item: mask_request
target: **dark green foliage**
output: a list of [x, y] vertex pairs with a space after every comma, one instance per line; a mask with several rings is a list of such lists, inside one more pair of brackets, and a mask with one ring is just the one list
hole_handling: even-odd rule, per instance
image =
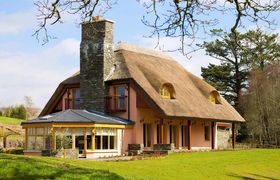
[[20, 119], [26, 120], [27, 113], [25, 107], [22, 105], [16, 105], [15, 107], [11, 107], [10, 117], [9, 115], [9, 117]]
[[[220, 65], [209, 64], [208, 67], [204, 68], [202, 67], [201, 69], [202, 73], [201, 75], [203, 78], [205, 80], [210, 84], [216, 88], [225, 99], [233, 105], [236, 105], [238, 101], [236, 85], [237, 81], [235, 78], [234, 69], [233, 65], [229, 63], [223, 63]], [[247, 81], [248, 71], [243, 71], [239, 72], [239, 73], [241, 77], [242, 77], [240, 81], [240, 87], [243, 88], [247, 88]]]
[[0, 112], [0, 116], [3, 116], [3, 114], [1, 110]]
[[207, 55], [220, 60], [221, 64], [217, 65], [210, 64], [207, 68], [202, 68], [202, 77], [219, 91], [242, 115], [244, 112], [244, 108], [240, 106], [240, 100], [242, 95], [247, 92], [249, 72], [253, 69], [263, 69], [265, 65], [279, 63], [280, 53], [280, 46], [277, 40], [278, 34], [268, 35], [258, 29], [254, 31], [249, 31], [243, 34], [239, 33], [234, 33], [227, 34], [220, 30], [213, 30], [212, 33], [219, 38], [211, 42], [204, 42], [203, 47], [205, 48]]

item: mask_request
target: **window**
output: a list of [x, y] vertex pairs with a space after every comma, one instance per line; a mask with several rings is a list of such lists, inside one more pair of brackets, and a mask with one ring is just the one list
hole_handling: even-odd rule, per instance
[[72, 146], [72, 129], [68, 128], [56, 128], [56, 149], [62, 149], [60, 148], [66, 149], [70, 149]]
[[144, 147], [151, 147], [151, 124], [143, 124], [143, 135]]
[[74, 108], [76, 109], [80, 109], [80, 89], [76, 89], [75, 91], [74, 98]]
[[212, 104], [221, 104], [220, 96], [218, 92], [216, 91], [212, 91], [209, 96], [208, 99]]
[[160, 93], [162, 98], [173, 99], [175, 98], [175, 93], [174, 89], [172, 85], [168, 83], [162, 85]]
[[116, 149], [116, 129], [112, 128], [96, 128], [95, 141], [95, 149], [99, 150], [103, 150]]
[[117, 97], [116, 101], [117, 109], [126, 109], [126, 102], [125, 104], [126, 97], [125, 99], [126, 95], [126, 90], [125, 86], [120, 86], [116, 87], [116, 99]]
[[204, 126], [204, 132], [205, 140], [208, 141], [210, 140], [210, 126], [206, 125], [208, 126]]
[[38, 150], [49, 149], [50, 145], [50, 129], [48, 128], [28, 128], [28, 136], [27, 149], [30, 150]]
[[72, 99], [66, 98], [65, 101], [65, 110], [70, 109], [72, 109]]

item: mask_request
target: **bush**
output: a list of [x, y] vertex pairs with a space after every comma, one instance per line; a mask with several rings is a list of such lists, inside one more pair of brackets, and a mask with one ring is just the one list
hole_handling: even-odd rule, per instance
[[3, 112], [1, 110], [0, 112], [0, 116], [3, 116]]
[[23, 152], [23, 148], [13, 148], [11, 149], [2, 149], [1, 148], [0, 153], [12, 154], [23, 155], [24, 153]]

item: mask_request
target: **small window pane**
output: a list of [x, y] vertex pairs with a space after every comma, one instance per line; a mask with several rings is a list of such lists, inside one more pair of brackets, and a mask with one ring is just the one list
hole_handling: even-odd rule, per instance
[[35, 136], [28, 136], [28, 150], [34, 150], [35, 148]]
[[108, 142], [109, 139], [108, 136], [103, 136], [102, 139], [102, 149], [108, 149], [109, 148], [108, 145], [109, 145]]
[[95, 149], [101, 149], [101, 136], [95, 136]]
[[36, 145], [35, 149], [38, 150], [43, 150], [44, 148], [44, 140], [43, 136], [37, 136], [36, 139]]
[[28, 128], [28, 135], [35, 135], [35, 128]]
[[92, 136], [91, 135], [87, 135], [87, 149], [92, 149]]
[[70, 128], [66, 128], [64, 129], [63, 130], [63, 135], [66, 136], [72, 136], [72, 129]]
[[49, 135], [45, 137], [45, 149], [51, 149], [51, 140], [52, 136], [49, 136]]
[[44, 128], [36, 128], [36, 134], [39, 135], [44, 135]]
[[115, 149], [115, 136], [110, 136], [110, 149]]
[[119, 96], [125, 96], [125, 87], [123, 86], [121, 86], [117, 88], [117, 92]]
[[95, 131], [96, 135], [102, 135], [102, 128], [96, 128]]
[[74, 106], [75, 109], [80, 109], [80, 89], [76, 89], [75, 93]]

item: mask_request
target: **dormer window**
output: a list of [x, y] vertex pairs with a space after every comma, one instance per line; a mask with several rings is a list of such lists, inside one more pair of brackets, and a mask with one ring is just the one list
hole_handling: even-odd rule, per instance
[[208, 100], [213, 104], [221, 104], [221, 101], [219, 93], [216, 91], [212, 91], [209, 95]]
[[164, 98], [171, 99], [175, 99], [175, 93], [174, 89], [172, 85], [168, 83], [166, 83], [162, 85], [161, 90], [161, 97]]

